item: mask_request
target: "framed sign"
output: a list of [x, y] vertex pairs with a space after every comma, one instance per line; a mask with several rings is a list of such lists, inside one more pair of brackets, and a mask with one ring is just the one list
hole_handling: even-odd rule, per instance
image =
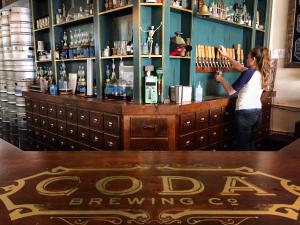
[[287, 38], [285, 64], [286, 67], [295, 68], [297, 67], [300, 68], [300, 0], [289, 0], [289, 8], [288, 21]]

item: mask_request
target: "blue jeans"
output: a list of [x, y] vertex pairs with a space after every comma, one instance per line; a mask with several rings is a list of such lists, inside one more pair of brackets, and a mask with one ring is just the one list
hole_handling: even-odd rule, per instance
[[236, 110], [235, 113], [236, 138], [237, 143], [236, 148], [238, 150], [255, 150], [253, 141], [253, 137], [255, 132], [258, 128], [261, 121], [262, 114], [261, 109], [247, 109], [245, 110]]

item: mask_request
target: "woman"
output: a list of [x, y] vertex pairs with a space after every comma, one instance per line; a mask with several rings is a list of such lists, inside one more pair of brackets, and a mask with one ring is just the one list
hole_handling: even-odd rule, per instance
[[271, 68], [270, 63], [270, 54], [268, 48], [255, 48], [250, 51], [247, 60], [247, 68], [242, 65], [228, 56], [225, 48], [222, 45], [219, 50], [220, 54], [228, 59], [231, 63], [234, 69], [242, 73], [232, 86], [228, 84], [220, 74], [216, 74], [215, 77], [216, 81], [222, 84], [222, 85], [229, 95], [232, 95], [238, 92], [238, 96], [236, 104], [235, 120], [236, 126], [236, 132], [237, 150], [254, 150], [252, 143], [252, 137], [254, 132], [261, 120], [261, 95], [264, 89], [268, 86]]

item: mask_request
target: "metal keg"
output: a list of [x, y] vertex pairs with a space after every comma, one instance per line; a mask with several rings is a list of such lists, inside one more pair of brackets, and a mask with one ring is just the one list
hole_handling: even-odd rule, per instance
[[33, 38], [31, 33], [11, 33], [10, 37], [11, 45], [17, 45], [21, 44], [19, 45], [26, 44], [24, 45], [31, 44], [33, 43]]
[[0, 79], [0, 93], [7, 93], [7, 91], [6, 80], [2, 79], [4, 80]]
[[11, 23], [10, 26], [10, 32], [13, 33], [31, 33], [32, 31], [32, 27], [30, 23]]
[[1, 26], [8, 25], [9, 27], [10, 12], [11, 11], [3, 11], [1, 14]]
[[10, 23], [31, 23], [30, 11], [29, 8], [23, 7], [12, 7], [10, 11], [10, 18], [9, 16]]
[[16, 81], [16, 85], [15, 94], [17, 97], [22, 97], [22, 92], [27, 91], [28, 91], [30, 86], [33, 84], [33, 80], [25, 80], [21, 81]]
[[12, 60], [13, 58], [12, 52], [12, 48], [10, 47], [4, 47], [3, 50], [3, 58], [5, 61], [8, 60]]
[[35, 71], [35, 64], [33, 60], [31, 59], [29, 60], [23, 60], [13, 61], [13, 71]]
[[[15, 46], [11, 46], [13, 47], [11, 48], [13, 60], [24, 60], [31, 59], [31, 61], [34, 57], [34, 53], [33, 48], [32, 46], [21, 45], [17, 46], [19, 45]], [[19, 71], [21, 71], [20, 68]]]
[[16, 85], [14, 80], [6, 80], [7, 88], [7, 94], [10, 95], [15, 95], [15, 91]]
[[9, 94], [7, 95], [8, 103], [9, 104], [14, 105], [14, 112], [16, 109], [15, 110], [16, 100], [16, 95], [14, 94]]
[[16, 81], [29, 80], [33, 80], [35, 76], [35, 72], [33, 71], [24, 71], [26, 72], [18, 71], [14, 71], [13, 74], [14, 72], [14, 76], [13, 76]]

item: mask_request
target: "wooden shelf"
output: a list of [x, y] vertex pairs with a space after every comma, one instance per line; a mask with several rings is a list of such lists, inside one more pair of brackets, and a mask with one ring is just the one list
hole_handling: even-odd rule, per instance
[[70, 21], [68, 21], [58, 24], [52, 25], [55, 27], [57, 27], [67, 25], [74, 23], [76, 23], [87, 20], [91, 19], [95, 16], [92, 15], [78, 19]]
[[107, 14], [114, 12], [120, 11], [123, 10], [130, 8], [133, 8], [133, 4], [132, 4], [125, 6], [116, 8], [114, 9], [103, 11], [98, 13], [98, 15], [102, 15]]
[[218, 22], [220, 22], [231, 25], [245, 28], [252, 30], [253, 28], [254, 27], [250, 27], [246, 25], [240, 24], [226, 20], [211, 16], [203, 16], [197, 15], [197, 17], [201, 18], [201, 19], [213, 21]]
[[150, 55], [151, 56], [149, 57], [149, 55], [144, 55], [139, 56], [142, 58], [162, 58], [162, 55]]
[[256, 30], [260, 32], [267, 32], [263, 29], [257, 28]]
[[35, 62], [37, 63], [41, 63], [52, 62], [52, 60], [36, 60]]
[[192, 14], [192, 10], [191, 9], [187, 9], [179, 7], [174, 6], [170, 6], [171, 9], [178, 10], [183, 12]]
[[90, 57], [92, 58], [81, 58], [67, 59], [61, 59], [55, 60], [56, 62], [67, 61], [84, 61], [89, 59], [93, 60], [97, 59], [94, 57]]
[[170, 59], [185, 59], [190, 60], [191, 58], [191, 56], [187, 56], [183, 57], [179, 56], [170, 56]]
[[108, 59], [119, 59], [123, 58], [121, 59], [126, 58], [133, 58], [133, 55], [126, 55], [124, 56], [113, 56], [105, 57], [101, 57], [99, 58], [103, 60]]
[[[207, 67], [197, 67], [196, 65], [196, 73], [213, 73], [217, 71], [217, 69], [217, 68]], [[223, 67], [218, 69], [219, 70], [223, 72], [239, 72], [237, 71], [232, 68], [227, 68]]]
[[49, 26], [47, 27], [46, 27], [34, 30], [34, 32], [37, 32], [46, 30], [50, 28]]
[[140, 3], [141, 6], [161, 6], [164, 4], [162, 3]]

